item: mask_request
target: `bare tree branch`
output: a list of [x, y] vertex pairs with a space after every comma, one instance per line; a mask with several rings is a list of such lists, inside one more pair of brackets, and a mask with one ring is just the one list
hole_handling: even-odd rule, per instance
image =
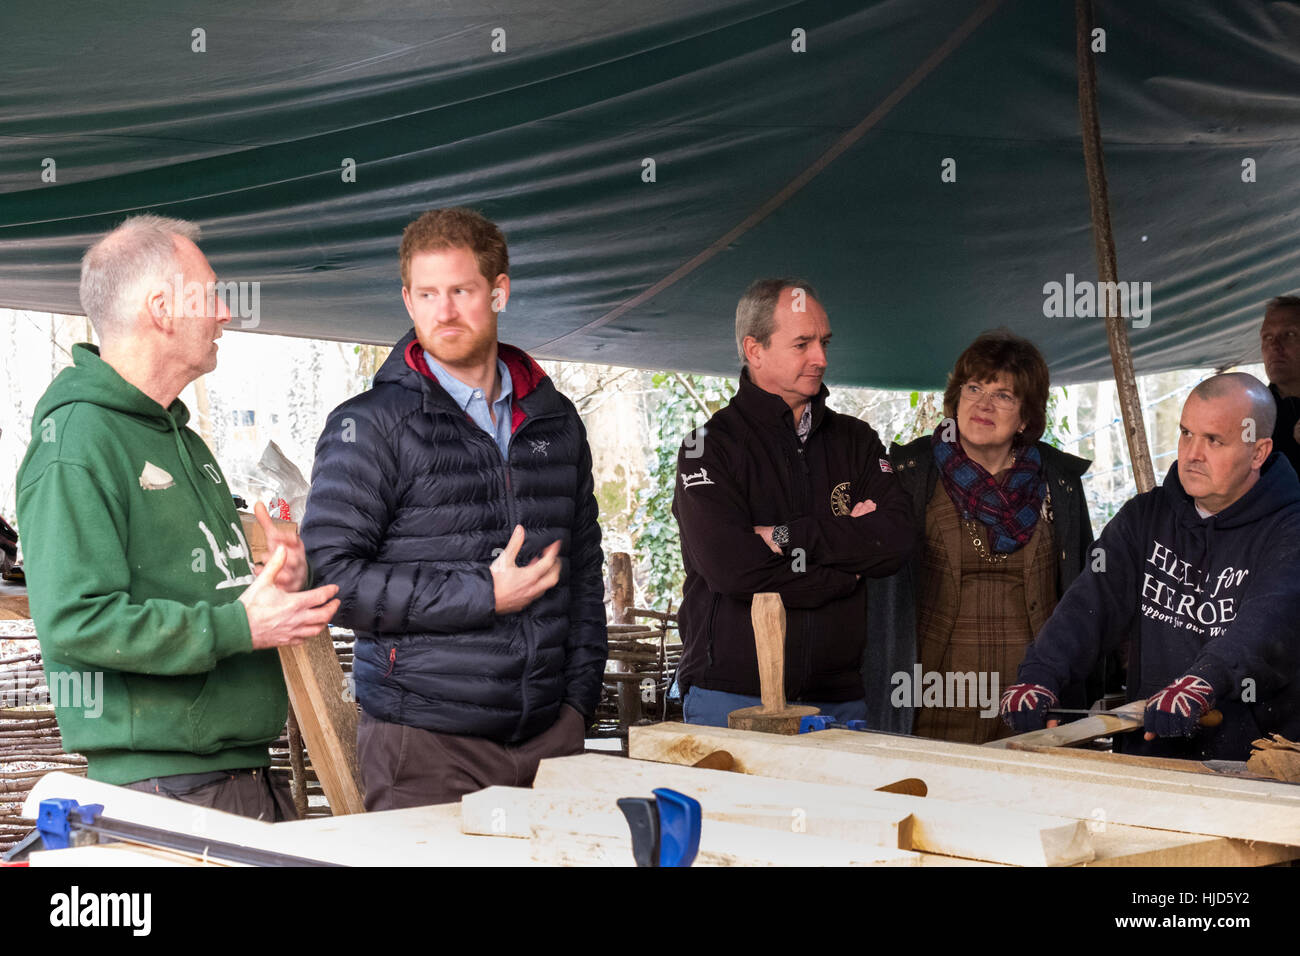
[[706, 417], [712, 416], [712, 412], [708, 406], [691, 385], [687, 379], [679, 372], [673, 372], [674, 377], [680, 382], [690, 396], [696, 403]]

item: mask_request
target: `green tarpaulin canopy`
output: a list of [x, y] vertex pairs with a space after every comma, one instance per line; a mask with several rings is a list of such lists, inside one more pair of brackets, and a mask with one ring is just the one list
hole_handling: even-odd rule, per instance
[[[982, 329], [1005, 324], [1043, 346], [1058, 383], [1111, 377], [1101, 319], [1044, 316], [1045, 284], [1096, 278], [1076, 102], [1073, 3], [1063, 0], [892, 0], [888, 2], [658, 2], [402, 0], [120, 4], [8, 2], [0, 10], [0, 306], [78, 313], [78, 259], [90, 240], [131, 212], [148, 210], [195, 220], [220, 279], [260, 282], [260, 331], [390, 344], [410, 326], [399, 297], [396, 248], [404, 224], [431, 206], [472, 204], [504, 227], [512, 249], [512, 297], [500, 335], [541, 357], [734, 373], [733, 306], [749, 280], [761, 275], [798, 274], [816, 285], [835, 329], [830, 381], [884, 387], [938, 387], [957, 352]], [[1261, 302], [1299, 286], [1300, 8], [1261, 0], [1097, 2], [1106, 51], [1097, 55], [1101, 112], [1121, 279], [1152, 283], [1150, 325], [1130, 332], [1138, 373], [1257, 360]]]

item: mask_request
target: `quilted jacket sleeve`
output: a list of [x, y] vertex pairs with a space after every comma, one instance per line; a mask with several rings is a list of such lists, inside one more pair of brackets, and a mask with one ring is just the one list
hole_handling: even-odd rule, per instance
[[570, 560], [570, 633], [565, 664], [565, 701], [590, 721], [593, 716], [602, 691], [602, 677], [608, 652], [608, 643], [604, 603], [603, 556], [592, 472], [592, 460], [585, 430], [575, 411], [574, 418], [581, 442], [581, 456], [579, 460], [577, 502]]
[[318, 584], [338, 584], [341, 607], [333, 623], [370, 632], [461, 632], [491, 625], [496, 610], [490, 569], [434, 570], [416, 562], [392, 563], [377, 560], [405, 480], [395, 438], [396, 427], [369, 413], [363, 403], [349, 401], [332, 412], [317, 444], [311, 489], [300, 533]]

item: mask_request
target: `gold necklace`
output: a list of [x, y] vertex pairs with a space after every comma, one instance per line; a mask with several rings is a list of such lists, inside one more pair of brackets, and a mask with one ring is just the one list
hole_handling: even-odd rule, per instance
[[1009, 558], [1009, 553], [997, 552], [990, 552], [976, 527], [976, 519], [965, 519], [963, 522], [979, 557], [986, 563], [994, 565], [1003, 563]]
[[[964, 524], [979, 557], [988, 564], [999, 564], [1005, 562], [1011, 553], [995, 552], [989, 552], [977, 528], [977, 519], [962, 519]], [[1050, 489], [1046, 494], [1040, 509], [1040, 517], [1050, 524], [1054, 520]]]

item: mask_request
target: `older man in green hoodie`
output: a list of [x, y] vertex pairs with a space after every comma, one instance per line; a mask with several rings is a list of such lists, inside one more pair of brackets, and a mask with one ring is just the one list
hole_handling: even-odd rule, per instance
[[327, 623], [338, 607], [335, 585], [303, 591], [309, 576], [305, 553], [296, 536], [273, 528], [263, 507], [257, 513], [275, 553], [258, 575], [223, 473], [203, 440], [187, 426], [189, 411], [177, 396], [193, 380], [215, 368], [219, 337], [231, 314], [214, 291], [215, 275], [196, 244], [199, 229], [191, 223], [147, 215], [129, 219], [93, 244], [82, 259], [81, 301], [102, 345], [75, 345], [73, 366], [58, 374], [36, 406], [29, 449], [18, 473], [17, 501], [30, 603], [65, 749], [87, 755], [89, 777], [266, 820], [293, 818], [285, 788], [268, 780], [269, 746], [285, 725], [288, 698], [275, 648], [300, 644]]

